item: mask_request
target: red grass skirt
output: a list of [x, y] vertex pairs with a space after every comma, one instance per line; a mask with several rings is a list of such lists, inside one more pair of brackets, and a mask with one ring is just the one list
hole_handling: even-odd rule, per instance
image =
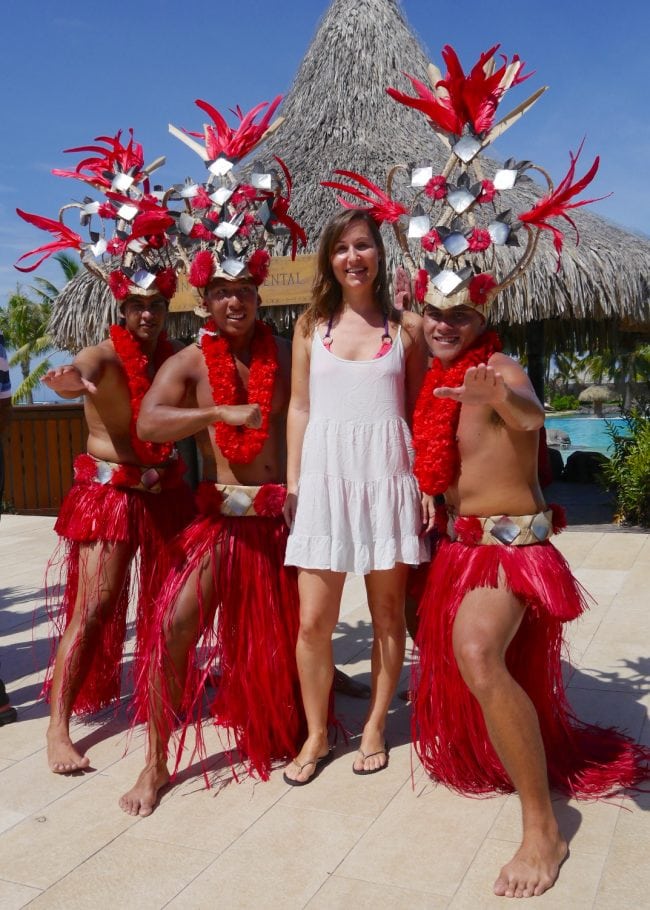
[[[294, 757], [305, 734], [295, 653], [299, 622], [299, 604], [296, 570], [283, 564], [288, 531], [282, 517], [227, 517], [216, 513], [199, 516], [183, 533], [179, 541], [180, 561], [165, 583], [157, 611], [156, 628], [161, 630], [151, 648], [156, 666], [141, 678], [136, 692], [136, 710], [139, 720], [147, 716], [152, 670], [162, 693], [161, 735], [179, 725], [175, 772], [179, 765], [188, 728], [193, 725], [196, 735], [195, 753], [204, 761], [206, 752], [201, 730], [204, 688], [216, 670], [219, 674], [216, 693], [208, 709], [217, 725], [230, 728], [246, 772], [267, 780], [274, 762]], [[165, 641], [178, 596], [197, 568], [207, 559], [211, 562], [213, 598], [206, 604], [197, 585], [201, 632], [199, 646], [192, 656], [186, 679], [177, 681], [184, 692], [178, 714], [173, 709], [164, 674], [171, 668]], [[217, 569], [211, 555], [218, 549], [220, 556]]]
[[460, 675], [452, 648], [452, 628], [457, 611], [467, 592], [480, 587], [496, 588], [501, 566], [507, 587], [528, 608], [506, 655], [508, 670], [532, 700], [539, 719], [551, 786], [577, 797], [596, 797], [625, 787], [638, 785], [646, 776], [650, 751], [637, 745], [619, 731], [583, 723], [575, 717], [566, 698], [561, 669], [562, 623], [580, 615], [586, 607], [584, 594], [559, 551], [550, 543], [516, 547], [494, 545], [470, 546], [444, 538], [439, 545], [419, 607], [418, 658], [413, 671], [413, 703], [412, 730], [416, 751], [428, 773], [453, 789], [469, 795], [513, 791], [513, 785], [490, 742], [480, 706]]
[[[73, 615], [79, 583], [79, 561], [82, 547], [99, 542], [127, 544], [133, 557], [139, 551], [135, 654], [130, 674], [137, 679], [150, 637], [157, 594], [171, 564], [169, 546], [172, 539], [191, 519], [194, 513], [192, 492], [186, 484], [181, 483], [158, 493], [145, 492], [92, 482], [75, 482], [62, 504], [55, 526], [61, 539], [46, 569], [46, 605], [53, 628], [50, 659], [42, 694], [49, 699], [55, 657], [59, 641]], [[85, 665], [80, 668], [81, 687], [73, 704], [74, 714], [94, 712], [119, 701], [130, 586], [130, 570], [110, 614], [101, 624], [99, 636]], [[87, 612], [90, 602], [100, 597], [100, 580], [98, 576], [96, 589], [88, 592], [87, 603], [82, 604], [82, 611]], [[76, 647], [73, 643], [66, 664], [70, 664]]]

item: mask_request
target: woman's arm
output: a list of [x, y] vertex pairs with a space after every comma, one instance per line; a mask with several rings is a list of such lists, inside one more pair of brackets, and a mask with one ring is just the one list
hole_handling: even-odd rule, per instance
[[303, 332], [303, 318], [301, 317], [296, 324], [292, 349], [291, 394], [287, 416], [287, 499], [284, 511], [285, 520], [290, 527], [295, 514], [296, 500], [304, 436], [310, 413], [309, 382], [311, 339], [306, 337]]
[[404, 345], [406, 358], [405, 369], [405, 403], [407, 422], [411, 425], [414, 410], [427, 368], [428, 353], [422, 329], [422, 318], [417, 314], [405, 311], [402, 320], [403, 333], [407, 336], [408, 343]]

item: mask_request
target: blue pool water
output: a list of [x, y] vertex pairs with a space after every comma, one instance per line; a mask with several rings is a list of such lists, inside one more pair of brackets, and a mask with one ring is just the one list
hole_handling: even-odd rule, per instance
[[571, 440], [571, 444], [568, 449], [560, 450], [565, 454], [575, 450], [582, 450], [597, 451], [606, 454], [611, 454], [612, 442], [607, 430], [607, 425], [612, 424], [622, 430], [624, 436], [627, 424], [623, 418], [598, 418], [586, 416], [556, 417], [547, 415], [545, 421], [546, 430], [552, 429], [562, 430], [568, 434]]

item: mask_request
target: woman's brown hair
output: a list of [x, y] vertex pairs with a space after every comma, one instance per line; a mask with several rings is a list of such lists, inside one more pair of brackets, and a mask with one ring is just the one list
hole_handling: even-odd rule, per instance
[[316, 325], [322, 321], [327, 322], [341, 307], [343, 299], [341, 287], [335, 277], [331, 263], [334, 246], [353, 221], [360, 220], [367, 226], [379, 252], [378, 272], [373, 285], [374, 296], [381, 309], [382, 314], [389, 317], [393, 311], [393, 306], [389, 291], [384, 243], [377, 224], [366, 210], [354, 208], [341, 210], [329, 220], [322, 231], [318, 248], [317, 271], [312, 291], [312, 299], [304, 313], [303, 330], [306, 337], [312, 334]]

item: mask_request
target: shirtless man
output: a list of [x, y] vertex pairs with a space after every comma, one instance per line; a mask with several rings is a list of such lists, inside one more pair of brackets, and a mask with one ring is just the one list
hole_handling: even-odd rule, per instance
[[[68, 729], [72, 712], [94, 711], [119, 699], [122, 655], [128, 601], [130, 564], [140, 548], [139, 600], [137, 621], [136, 668], [145, 646], [166, 543], [192, 517], [191, 492], [182, 480], [182, 463], [177, 460], [172, 446], [154, 446], [142, 442], [135, 434], [135, 420], [144, 391], [150, 386], [157, 364], [180, 348], [162, 337], [169, 302], [162, 296], [131, 295], [120, 304], [125, 326], [111, 326], [111, 338], [81, 351], [72, 363], [49, 370], [42, 382], [63, 398], [84, 397], [84, 412], [89, 431], [86, 453], [75, 460], [75, 482], [63, 503], [55, 527], [65, 549], [63, 571], [68, 580], [56, 620], [61, 639], [43, 691], [49, 692], [51, 712], [47, 736], [48, 767], [56, 773], [68, 773], [89, 768], [89, 759], [71, 741]], [[47, 599], [58, 599], [57, 584]]]
[[522, 367], [501, 353], [498, 336], [487, 328], [479, 305], [427, 305], [424, 311], [424, 333], [435, 359], [423, 387], [414, 419], [415, 472], [425, 494], [445, 494], [447, 515], [436, 525], [443, 532], [420, 603], [418, 639], [419, 667], [415, 668], [413, 710], [418, 753], [429, 773], [453, 788], [468, 794], [517, 790], [522, 808], [523, 840], [513, 859], [502, 868], [493, 890], [498, 896], [528, 897], [542, 894], [553, 885], [568, 851], [553, 814], [548, 783], [574, 796], [592, 797], [638, 784], [645, 776], [648, 753], [622, 734], [579, 722], [569, 709], [561, 679], [562, 623], [578, 616], [587, 606], [565, 560], [548, 539], [565, 525], [559, 507], [546, 507], [538, 482], [538, 438], [545, 414]]
[[[290, 346], [257, 320], [258, 296], [256, 284], [249, 276], [234, 280], [216, 276], [205, 289], [205, 303], [211, 317], [198, 343], [183, 350], [162, 368], [144, 401], [138, 425], [140, 435], [159, 442], [199, 434], [205, 476], [198, 493], [200, 515], [182, 537], [183, 561], [166, 585], [159, 615], [163, 630], [159, 652], [154, 656], [149, 685], [146, 680], [140, 695], [148, 712], [148, 755], [134, 787], [121, 797], [120, 806], [127, 814], [146, 816], [154, 810], [159, 791], [168, 783], [167, 748], [174, 722], [179, 715], [201, 727], [201, 693], [213, 660], [219, 660], [220, 674], [212, 715], [233, 730], [240, 753], [253, 771], [266, 780], [273, 760], [291, 756], [303, 732], [294, 649], [299, 620], [295, 570], [283, 567], [287, 530], [281, 514], [285, 496], [285, 421], [290, 389]], [[211, 649], [204, 670], [190, 664], [190, 656], [201, 633]], [[219, 384], [223, 377], [232, 374], [232, 388]], [[186, 394], [194, 399], [191, 407], [182, 406]]]
[[[542, 893], [553, 885], [568, 848], [559, 831], [551, 806], [543, 742], [532, 701], [508, 671], [504, 656], [522, 621], [527, 606], [499, 578], [499, 587], [480, 586], [466, 592], [453, 620], [452, 647], [463, 680], [480, 704], [490, 740], [521, 799], [524, 828], [523, 843], [514, 858], [501, 872], [494, 889], [496, 894], [519, 897]], [[461, 471], [444, 494], [450, 513], [464, 516], [519, 515], [543, 513], [545, 506], [537, 478], [538, 431], [544, 420], [544, 412], [522, 367], [496, 350], [483, 364], [468, 367], [460, 388], [437, 388], [433, 394], [462, 404], [456, 437]], [[476, 310], [463, 306], [442, 310], [428, 305], [424, 312], [425, 336], [432, 352], [448, 368], [485, 332], [485, 320]]]

